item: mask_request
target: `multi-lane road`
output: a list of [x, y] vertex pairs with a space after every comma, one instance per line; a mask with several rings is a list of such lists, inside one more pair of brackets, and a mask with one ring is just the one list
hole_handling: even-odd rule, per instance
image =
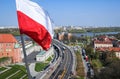
[[61, 61], [57, 68], [56, 69], [52, 74], [49, 79], [66, 79], [70, 78], [70, 76], [72, 72], [72, 71], [73, 57], [71, 52], [69, 48], [63, 44], [56, 40], [53, 40], [53, 43], [54, 45], [60, 47], [58, 49], [61, 57]]
[[[73, 58], [71, 50], [65, 45], [62, 43], [56, 40], [53, 40], [53, 44], [55, 51], [55, 58], [51, 61], [51, 65], [41, 73], [35, 76], [37, 77], [34, 79], [67, 79], [71, 78], [72, 71], [73, 67], [72, 69], [73, 65]], [[51, 71], [51, 66], [53, 68]]]

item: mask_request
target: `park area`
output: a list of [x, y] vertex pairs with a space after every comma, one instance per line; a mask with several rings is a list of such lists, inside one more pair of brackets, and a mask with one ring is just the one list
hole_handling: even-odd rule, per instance
[[10, 66], [4, 67], [0, 67], [0, 79], [28, 79], [25, 67], [20, 65], [12, 65]]

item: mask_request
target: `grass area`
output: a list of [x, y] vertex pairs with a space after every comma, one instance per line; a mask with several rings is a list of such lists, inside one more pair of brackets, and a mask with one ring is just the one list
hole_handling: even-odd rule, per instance
[[12, 68], [11, 69], [1, 74], [0, 75], [0, 79], [4, 79], [9, 76], [16, 72], [17, 72], [18, 69]]
[[84, 68], [81, 56], [82, 55], [78, 52], [76, 52], [77, 62], [77, 69], [76, 67], [77, 76], [78, 76], [80, 77], [76, 79], [80, 79], [83, 78], [85, 75]]
[[84, 79], [84, 77], [80, 77], [78, 78], [74, 78], [77, 79]]
[[100, 68], [102, 67], [102, 64], [99, 59], [95, 59], [91, 61], [91, 62], [93, 66], [93, 67]]
[[28, 78], [27, 74], [23, 79], [28, 79]]
[[49, 61], [49, 63], [52, 59], [52, 57], [50, 57], [45, 61]]
[[49, 63], [36, 63], [35, 67], [35, 71], [38, 72], [42, 71], [48, 64]]
[[[42, 71], [48, 64], [48, 62], [49, 64], [52, 59], [51, 55], [44, 63], [42, 62], [36, 63], [35, 67], [35, 71], [38, 72]], [[53, 54], [53, 56], [54, 56], [54, 55]], [[46, 63], [45, 64], [45, 62], [46, 62]]]
[[0, 67], [0, 71], [2, 71], [8, 68], [3, 67]]
[[[9, 78], [10, 79], [18, 79], [25, 75], [26, 73], [26, 75], [25, 79], [28, 79], [27, 76], [25, 67], [20, 65], [11, 65], [10, 67], [12, 68], [8, 70], [1, 74], [0, 75], [0, 79], [4, 79], [8, 77], [13, 74], [19, 70], [21, 70], [19, 72]], [[1, 68], [5, 69], [2, 67], [1, 67]]]
[[23, 74], [27, 74], [22, 71], [21, 71], [16, 74], [10, 77], [9, 79], [18, 79], [22, 77], [23, 76], [25, 75]]
[[10, 66], [17, 69], [20, 70], [21, 70], [26, 73], [26, 69], [25, 66], [19, 65], [14, 65]]

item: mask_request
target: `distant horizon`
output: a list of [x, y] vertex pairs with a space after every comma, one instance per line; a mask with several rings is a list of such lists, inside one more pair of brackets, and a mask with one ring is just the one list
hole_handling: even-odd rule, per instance
[[[110, 28], [115, 27], [120, 27], [120, 26], [81, 26], [77, 25], [79, 26], [69, 25], [64, 26], [66, 25], [62, 26], [56, 26], [53, 28], [58, 27], [67, 27], [71, 26], [84, 28], [105, 28], [105, 27], [107, 28], [112, 27]], [[0, 29], [4, 28], [2, 29], [7, 28], [18, 28], [18, 26], [11, 26], [7, 25], [9, 26], [0, 26]]]
[[[57, 26], [88, 26], [88, 27], [92, 26], [97, 27], [97, 26], [102, 27], [112, 27], [119, 26], [120, 28], [120, 0], [75, 0], [62, 0], [58, 1], [54, 0], [30, 0], [36, 2], [46, 10], [47, 10], [50, 16], [54, 22], [54, 25]], [[16, 10], [16, 7], [15, 0], [1, 0], [0, 5], [1, 9], [0, 16], [1, 16], [0, 21], [0, 26], [6, 26], [4, 27], [11, 26], [18, 26]]]

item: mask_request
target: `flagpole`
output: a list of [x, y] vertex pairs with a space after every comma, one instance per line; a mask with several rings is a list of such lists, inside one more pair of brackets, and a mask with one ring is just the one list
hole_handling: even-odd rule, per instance
[[27, 59], [27, 55], [26, 54], [24, 41], [23, 36], [24, 35], [20, 34], [22, 46], [24, 56], [24, 60], [27, 71], [28, 79], [32, 79], [32, 76], [31, 76], [28, 64]]

